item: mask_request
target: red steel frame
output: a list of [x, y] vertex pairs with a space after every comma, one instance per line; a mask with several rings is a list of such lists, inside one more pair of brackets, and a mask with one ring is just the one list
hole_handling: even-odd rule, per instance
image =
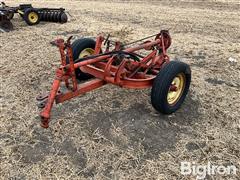
[[[115, 47], [112, 52], [120, 51], [128, 53], [135, 53], [135, 52], [143, 49], [151, 51], [148, 55], [142, 58], [138, 62], [128, 57], [123, 56], [120, 61], [120, 63], [115, 63], [120, 58], [115, 54], [106, 54], [109, 52], [109, 47], [106, 48], [105, 54], [98, 56], [102, 50], [103, 43], [105, 39], [102, 35], [98, 36], [96, 40], [96, 46], [94, 52], [95, 57], [80, 62], [74, 63], [70, 39], [65, 44], [63, 39], [56, 40], [55, 43], [59, 48], [61, 56], [61, 66], [56, 71], [56, 75], [52, 85], [52, 88], [48, 96], [38, 98], [41, 100], [45, 100], [44, 108], [40, 114], [41, 118], [41, 126], [45, 128], [49, 128], [49, 122], [52, 106], [53, 108], [54, 101], [58, 104], [102, 86], [108, 83], [114, 84], [126, 88], [148, 88], [152, 86], [153, 81], [161, 68], [165, 63], [169, 62], [169, 58], [166, 52], [167, 48], [171, 45], [171, 38], [167, 30], [162, 30], [155, 38], [153, 41], [147, 41], [134, 47], [123, 49], [121, 49], [120, 41], [115, 43]], [[80, 84], [78, 84], [75, 73], [75, 69], [79, 68], [83, 72], [93, 75], [95, 78], [87, 82]], [[66, 93], [59, 93], [60, 86], [63, 81], [68, 90]], [[68, 64], [67, 61], [67, 56], [68, 58]]]

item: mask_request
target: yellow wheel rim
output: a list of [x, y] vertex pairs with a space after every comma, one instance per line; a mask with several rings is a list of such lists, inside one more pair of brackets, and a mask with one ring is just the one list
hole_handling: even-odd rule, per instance
[[185, 87], [186, 79], [185, 74], [181, 73], [179, 73], [173, 80], [170, 87], [168, 92], [167, 99], [169, 105], [173, 105], [177, 103], [180, 98], [181, 97]]
[[28, 16], [29, 21], [32, 23], [36, 23], [38, 21], [38, 17], [39, 18], [37, 13], [35, 12], [30, 12]]
[[85, 48], [87, 49], [82, 50], [79, 56], [79, 58], [81, 58], [89, 56], [93, 54], [94, 54], [94, 49], [90, 48]]

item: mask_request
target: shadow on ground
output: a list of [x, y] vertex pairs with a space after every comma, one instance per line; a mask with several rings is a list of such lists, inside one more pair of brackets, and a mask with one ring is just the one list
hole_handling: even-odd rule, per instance
[[[160, 114], [153, 109], [150, 105], [147, 106], [143, 104], [137, 103], [133, 104], [130, 108], [125, 111], [120, 111], [112, 113], [107, 112], [97, 111], [91, 115], [85, 117], [88, 121], [86, 128], [91, 129], [93, 133], [96, 129], [107, 139], [115, 143], [115, 145], [121, 148], [125, 148], [129, 147], [136, 148], [140, 144], [143, 146], [146, 153], [146, 157], [151, 159], [156, 157], [162, 152], [167, 151], [173, 148], [178, 140], [179, 133], [192, 133], [194, 132], [189, 132], [187, 127], [191, 126], [192, 122], [196, 121], [200, 115], [198, 111], [199, 105], [199, 101], [193, 100], [191, 92], [190, 93], [181, 109], [173, 115], [164, 115]], [[115, 103], [120, 104], [119, 102], [115, 101]]]
[[[191, 92], [180, 110], [174, 114], [170, 115], [161, 115], [154, 110], [149, 103], [143, 104], [138, 103], [132, 104], [126, 111], [120, 111], [121, 107], [117, 108], [119, 111], [110, 113], [111, 112], [96, 111], [84, 117], [84, 122], [81, 124], [90, 137], [97, 131], [101, 136], [110, 141], [119, 149], [136, 148], [142, 147], [145, 152], [145, 159], [154, 159], [158, 157], [160, 153], [168, 151], [175, 148], [175, 146], [178, 141], [181, 134], [195, 135], [188, 131], [188, 128], [192, 123], [198, 119], [200, 115], [198, 111], [199, 105], [199, 101], [192, 99], [192, 93]], [[87, 163], [87, 153], [81, 148], [76, 148], [71, 138], [67, 136], [62, 142], [57, 141], [53, 142], [54, 136], [54, 132], [48, 131], [42, 131], [38, 128], [33, 128], [32, 137], [31, 139], [13, 146], [12, 151], [13, 158], [17, 161], [27, 164], [36, 163], [45, 161], [46, 157], [55, 154], [67, 158], [80, 169], [85, 168]], [[0, 137], [0, 140], [10, 142], [15, 140], [10, 137]], [[114, 100], [115, 106], [121, 106], [121, 103], [116, 100]], [[100, 139], [92, 139], [93, 141], [97, 141]], [[105, 141], [100, 142], [104, 143]]]

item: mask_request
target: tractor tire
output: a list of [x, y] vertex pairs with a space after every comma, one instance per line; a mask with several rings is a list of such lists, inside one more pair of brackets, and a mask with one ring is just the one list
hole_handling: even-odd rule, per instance
[[13, 24], [9, 21], [11, 20], [1, 20], [0, 23], [0, 28], [5, 32], [9, 32], [9, 31], [13, 30]]
[[[78, 39], [73, 42], [72, 47], [73, 53], [73, 57], [74, 61], [80, 58], [86, 57], [94, 53], [94, 51], [96, 43], [93, 39], [87, 38], [81, 38], [83, 39]], [[92, 75], [83, 72], [79, 69], [76, 69], [75, 71], [77, 79], [80, 80], [87, 80], [93, 77]]]
[[152, 105], [155, 109], [161, 113], [166, 114], [170, 114], [178, 110], [184, 101], [187, 94], [188, 93], [191, 81], [191, 71], [189, 65], [179, 61], [170, 61], [168, 64], [164, 65], [154, 80], [151, 92], [151, 101]]
[[37, 12], [34, 8], [31, 8], [27, 9], [24, 13], [24, 14], [23, 18], [28, 25], [30, 25], [30, 26], [39, 24], [40, 20], [40, 16], [38, 12], [38, 10]]

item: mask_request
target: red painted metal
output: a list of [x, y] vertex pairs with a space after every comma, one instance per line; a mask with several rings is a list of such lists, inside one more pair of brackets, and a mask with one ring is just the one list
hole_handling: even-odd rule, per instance
[[[42, 119], [41, 123], [42, 127], [47, 128], [49, 125], [49, 121], [51, 112], [54, 102], [61, 103], [70, 99], [73, 98], [109, 83], [126, 88], [133, 88], [138, 89], [151, 87], [156, 76], [164, 63], [168, 63], [169, 59], [166, 52], [167, 48], [171, 45], [171, 38], [168, 32], [164, 30], [157, 34], [154, 40], [150, 41], [150, 40], [136, 46], [127, 48], [123, 48], [120, 42], [116, 42], [112, 52], [109, 48], [109, 42], [106, 43], [105, 52], [101, 54], [104, 48], [103, 44], [104, 40], [107, 41], [103, 36], [98, 36], [96, 40], [96, 46], [94, 52], [94, 56], [90, 57], [87, 59], [74, 63], [72, 50], [70, 41], [71, 36], [66, 43], [61, 39], [54, 41], [54, 44], [58, 46], [61, 56], [61, 67], [57, 69], [55, 79], [53, 83], [52, 88], [48, 96], [44, 96], [46, 104], [40, 115]], [[83, 72], [93, 75], [95, 79], [89, 81], [79, 85], [78, 86], [75, 71], [78, 67]], [[151, 51], [148, 55], [144, 57], [136, 55], [136, 51], [140, 50]], [[68, 90], [65, 92], [59, 93], [60, 87], [63, 81]]]

